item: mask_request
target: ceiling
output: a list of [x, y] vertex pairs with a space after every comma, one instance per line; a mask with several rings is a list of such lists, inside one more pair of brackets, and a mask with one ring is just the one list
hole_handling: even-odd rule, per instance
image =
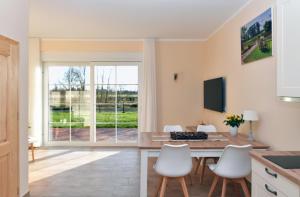
[[129, 39], [150, 38], [173, 39], [206, 39], [237, 11], [246, 4], [249, 0], [30, 0], [30, 36], [35, 37], [57, 38], [108, 39]]

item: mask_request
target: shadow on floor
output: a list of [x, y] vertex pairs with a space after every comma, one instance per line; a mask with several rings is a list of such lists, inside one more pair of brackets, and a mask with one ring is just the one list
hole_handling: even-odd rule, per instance
[[43, 151], [45, 155], [53, 150], [38, 150], [37, 161], [31, 164], [30, 165], [30, 189], [31, 197], [79, 197], [122, 196], [139, 197], [139, 165], [138, 152], [135, 150], [125, 149], [127, 150], [107, 149], [85, 149], [83, 150], [69, 150], [64, 153], [66, 154], [57, 155], [46, 160], [39, 160], [38, 156], [43, 157]]
[[[124, 197], [139, 197], [140, 160], [139, 151], [137, 148], [81, 148], [41, 149], [37, 151], [37, 158], [36, 162], [30, 164], [30, 187], [31, 197]], [[207, 196], [214, 175], [207, 169], [205, 175], [204, 182], [201, 186], [199, 179], [199, 174], [192, 173], [192, 186], [187, 180], [190, 197]], [[152, 167], [156, 158], [149, 159], [148, 196], [154, 197], [158, 188], [159, 176], [153, 171]], [[166, 193], [166, 197], [182, 197], [183, 195], [179, 183], [172, 179], [168, 184]], [[240, 187], [234, 192], [234, 185], [229, 183], [227, 195], [231, 197], [238, 196], [243, 196]], [[221, 181], [220, 181], [214, 196], [221, 196]]]

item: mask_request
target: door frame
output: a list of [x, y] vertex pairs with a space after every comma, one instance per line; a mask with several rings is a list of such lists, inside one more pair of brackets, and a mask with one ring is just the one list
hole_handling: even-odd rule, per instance
[[[138, 147], [138, 141], [140, 133], [139, 128], [137, 130], [138, 134], [137, 138], [138, 138], [136, 143], [117, 143], [117, 139], [115, 143], [111, 143], [96, 141], [96, 124], [95, 120], [96, 116], [96, 107], [94, 107], [96, 103], [95, 92], [95, 85], [94, 81], [95, 73], [94, 73], [96, 65], [115, 66], [119, 65], [120, 66], [133, 65], [133, 64], [138, 66], [138, 97], [140, 97], [140, 78], [141, 74], [140, 73], [142, 62], [138, 61], [97, 61], [87, 62], [89, 61], [81, 62], [76, 62], [48, 61], [42, 63], [43, 67], [43, 117], [44, 115], [43, 122], [43, 129], [42, 133], [43, 137], [43, 141], [42, 144], [46, 146], [92, 146], [115, 147]], [[48, 122], [49, 116], [48, 111], [49, 113], [48, 93], [49, 89], [48, 88], [48, 80], [49, 78], [48, 67], [54, 64], [63, 64], [69, 66], [80, 66], [81, 63], [83, 67], [84, 66], [88, 66], [90, 69], [90, 93], [91, 101], [90, 106], [91, 111], [90, 132], [90, 141], [71, 141], [71, 137], [69, 141], [49, 141], [49, 126]], [[139, 106], [138, 108], [138, 115], [139, 113]], [[117, 137], [117, 133], [115, 137]]]

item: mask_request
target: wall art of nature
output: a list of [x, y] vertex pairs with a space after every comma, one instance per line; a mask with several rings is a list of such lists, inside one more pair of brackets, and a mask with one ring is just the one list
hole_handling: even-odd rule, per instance
[[241, 56], [242, 64], [244, 64], [272, 56], [272, 9], [270, 8], [264, 12], [251, 21], [245, 25], [241, 27]]

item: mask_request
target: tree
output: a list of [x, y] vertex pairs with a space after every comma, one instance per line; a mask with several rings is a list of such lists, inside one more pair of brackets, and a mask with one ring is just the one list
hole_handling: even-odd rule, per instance
[[104, 70], [101, 77], [101, 90], [100, 94], [101, 92], [100, 98], [100, 102], [102, 102], [103, 93], [104, 89], [104, 76], [105, 78]]
[[256, 30], [256, 35], [257, 35], [261, 32], [260, 29], [260, 23], [256, 22], [255, 25], [255, 30], [256, 28], [255, 32]]
[[[96, 78], [97, 83], [96, 94], [96, 101], [97, 103], [101, 103], [102, 101], [104, 89], [104, 79], [105, 75], [104, 71], [103, 71], [100, 76], [101, 80], [100, 84], [98, 84], [99, 79], [98, 81], [99, 74], [98, 76], [98, 74], [96, 75], [97, 79]], [[99, 107], [99, 111], [100, 113], [100, 109]], [[100, 93], [100, 98], [99, 96]]]
[[[100, 84], [97, 85], [96, 97], [97, 103], [106, 103], [108, 102], [108, 98], [110, 90], [109, 83], [110, 85], [110, 80], [112, 72], [110, 69], [109, 73], [104, 70], [100, 71], [102, 72], [98, 71], [97, 72], [97, 82], [99, 81], [98, 78], [99, 77], [101, 81], [100, 80]], [[100, 107], [98, 104], [97, 109], [100, 113]], [[105, 75], [109, 74], [108, 75], [108, 76]], [[105, 81], [106, 80], [108, 81]]]
[[247, 39], [247, 27], [245, 26], [241, 28], [241, 37], [242, 41], [246, 41]]
[[66, 73], [65, 72], [64, 81], [68, 84], [69, 84], [71, 89], [77, 89], [79, 85], [80, 90], [84, 91], [85, 90], [86, 78], [86, 67], [82, 67], [78, 68], [70, 67]]
[[269, 34], [272, 30], [272, 24], [271, 20], [267, 21], [266, 21], [264, 25], [264, 28], [265, 34]]
[[[108, 94], [110, 90], [110, 89], [109, 85], [107, 85], [107, 87], [105, 97], [105, 103], [107, 103], [108, 99]], [[110, 84], [110, 82], [111, 72], [110, 72], [107, 80], [107, 84], [109, 84]]]
[[243, 53], [246, 49], [245, 45], [244, 44], [248, 38], [247, 33], [247, 27], [245, 26], [241, 28], [241, 49]]
[[[86, 67], [82, 66], [84, 67], [70, 67], [66, 73], [64, 74], [63, 83], [61, 83], [64, 87], [65, 85], [63, 84], [68, 84], [69, 88], [69, 90], [75, 90], [79, 91], [79, 100], [78, 105], [79, 117], [81, 112], [81, 108], [80, 103], [81, 103], [83, 91], [85, 91], [86, 77]], [[72, 111], [72, 106], [71, 109]]]
[[260, 29], [260, 24], [257, 22], [255, 23], [249, 27], [248, 32], [247, 30], [247, 34], [248, 34], [250, 38], [252, 38], [259, 34], [261, 32]]

